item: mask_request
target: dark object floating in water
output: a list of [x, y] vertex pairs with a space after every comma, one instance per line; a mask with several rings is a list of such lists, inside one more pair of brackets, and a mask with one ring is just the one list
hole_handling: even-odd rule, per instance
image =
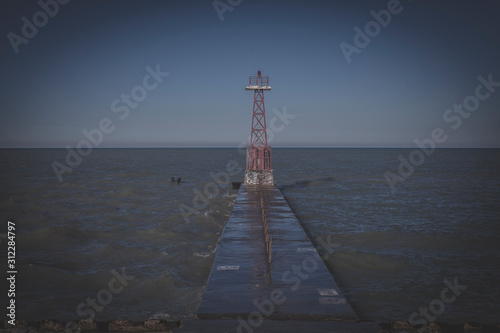
[[181, 177], [179, 177], [176, 181], [174, 177], [171, 177], [171, 182], [173, 182], [180, 183], [181, 181]]
[[232, 182], [232, 188], [235, 189], [239, 189], [242, 183], [243, 182]]

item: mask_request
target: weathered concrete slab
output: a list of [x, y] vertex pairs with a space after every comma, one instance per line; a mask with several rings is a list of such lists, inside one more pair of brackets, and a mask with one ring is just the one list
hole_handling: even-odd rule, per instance
[[[283, 320], [335, 320], [356, 321], [358, 318], [342, 293], [313, 245], [279, 190], [273, 187], [265, 187], [260, 190], [256, 187], [248, 186], [241, 186], [231, 215], [220, 239], [207, 285], [198, 313], [199, 319], [235, 319], [249, 323], [266, 319]], [[260, 200], [262, 194], [269, 233], [272, 239], [272, 263], [268, 263], [265, 245]]]

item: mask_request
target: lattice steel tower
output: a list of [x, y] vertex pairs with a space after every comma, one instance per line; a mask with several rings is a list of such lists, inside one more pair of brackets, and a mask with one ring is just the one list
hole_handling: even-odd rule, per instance
[[269, 83], [269, 77], [261, 75], [259, 70], [257, 76], [250, 76], [249, 80], [249, 84], [245, 89], [254, 91], [253, 115], [252, 120], [252, 126], [250, 144], [247, 148], [245, 180], [245, 184], [250, 185], [274, 185], [271, 164], [271, 148], [267, 142], [267, 131], [265, 114], [264, 95], [264, 90], [271, 90]]

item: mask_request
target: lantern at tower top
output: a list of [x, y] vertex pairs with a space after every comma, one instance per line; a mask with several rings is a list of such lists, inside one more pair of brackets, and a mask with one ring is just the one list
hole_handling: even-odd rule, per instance
[[263, 76], [261, 75], [261, 71], [258, 71], [258, 75], [256, 76], [250, 76], [249, 79], [249, 83], [245, 88], [245, 90], [271, 90], [271, 86], [269, 86], [269, 77], [267, 76]]

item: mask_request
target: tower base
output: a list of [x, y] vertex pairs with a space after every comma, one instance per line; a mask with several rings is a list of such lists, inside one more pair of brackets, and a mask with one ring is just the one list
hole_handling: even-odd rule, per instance
[[271, 169], [267, 170], [247, 170], [245, 171], [245, 175], [244, 184], [247, 185], [252, 185], [273, 186], [274, 184], [273, 175], [273, 171], [274, 170]]

